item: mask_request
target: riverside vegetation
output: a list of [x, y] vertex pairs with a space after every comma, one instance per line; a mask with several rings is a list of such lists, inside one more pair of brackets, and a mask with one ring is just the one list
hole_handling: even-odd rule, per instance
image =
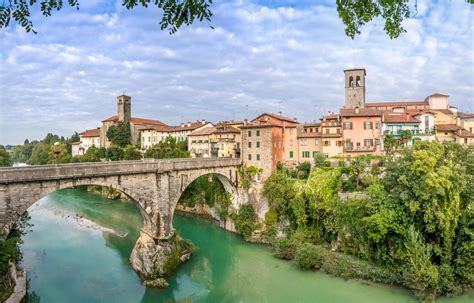
[[[270, 208], [265, 221], [268, 236], [274, 240], [275, 256], [294, 261], [303, 269], [319, 270], [346, 278], [358, 278], [379, 282], [402, 285], [412, 290], [417, 297], [423, 300], [431, 301], [440, 296], [456, 295], [473, 288], [474, 283], [474, 148], [454, 144], [431, 142], [417, 142], [414, 147], [402, 150], [401, 154], [386, 161], [371, 161], [369, 156], [358, 156], [346, 167], [328, 168], [324, 161], [312, 170], [307, 180], [294, 178], [294, 173], [282, 167], [265, 182], [264, 191], [269, 200]], [[367, 193], [367, 198], [340, 200], [338, 194], [343, 189]], [[278, 231], [284, 237], [276, 237]]]

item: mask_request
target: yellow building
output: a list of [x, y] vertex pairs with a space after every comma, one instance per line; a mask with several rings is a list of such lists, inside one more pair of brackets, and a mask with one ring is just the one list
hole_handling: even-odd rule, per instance
[[343, 156], [343, 147], [342, 126], [340, 116], [337, 114], [331, 114], [324, 117], [321, 121], [321, 131], [322, 149], [322, 153], [328, 157], [334, 157]]
[[225, 124], [217, 124], [215, 129], [210, 136], [211, 157], [228, 158], [239, 158], [241, 153], [241, 132], [238, 128]]

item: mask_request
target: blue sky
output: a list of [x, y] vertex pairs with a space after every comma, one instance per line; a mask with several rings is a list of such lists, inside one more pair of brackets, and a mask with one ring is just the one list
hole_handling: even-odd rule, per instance
[[404, 23], [408, 32], [395, 40], [390, 40], [383, 31], [383, 25], [380, 20], [363, 27], [361, 35], [352, 40], [344, 35], [344, 27], [337, 14], [333, 1], [214, 1], [212, 30], [207, 22], [182, 29], [174, 36], [159, 30], [159, 12], [155, 9], [136, 9], [129, 11], [120, 6], [121, 1], [82, 0], [80, 10], [66, 9], [46, 18], [34, 13], [33, 19], [38, 35], [31, 34], [16, 26], [0, 31], [1, 46], [0, 69], [0, 144], [19, 144], [26, 138], [41, 139], [48, 131], [69, 137], [73, 132], [100, 126], [100, 121], [116, 113], [116, 96], [124, 92], [132, 96], [132, 111], [134, 116], [158, 119], [170, 124], [201, 119], [212, 120], [252, 118], [262, 111], [279, 112], [302, 121], [313, 121], [329, 110], [336, 111], [344, 104], [343, 68], [365, 67], [367, 71], [367, 97], [370, 101], [422, 100], [433, 92], [450, 94], [450, 103], [465, 111], [474, 112], [474, 9], [463, 0], [418, 1], [418, 15]]

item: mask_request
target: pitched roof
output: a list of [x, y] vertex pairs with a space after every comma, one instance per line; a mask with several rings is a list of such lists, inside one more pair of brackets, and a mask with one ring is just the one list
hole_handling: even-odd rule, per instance
[[241, 126], [242, 129], [252, 128], [256, 128], [273, 127], [283, 127], [280, 125], [276, 124], [266, 121], [255, 121], [247, 124], [248, 125]]
[[357, 109], [349, 109], [341, 108], [340, 113], [341, 117], [366, 117], [381, 116], [382, 114], [380, 110], [376, 109], [363, 108]]
[[460, 129], [456, 131], [456, 135], [457, 135], [464, 138], [474, 138], [474, 133], [472, 133], [464, 129]]
[[241, 131], [239, 129], [229, 125], [221, 124], [216, 126], [216, 129], [214, 133], [222, 134], [231, 133], [239, 133], [239, 135]]
[[340, 115], [338, 114], [328, 114], [330, 115], [325, 115], [327, 116], [323, 117], [323, 120], [335, 120], [339, 119]]
[[364, 106], [369, 108], [371, 107], [375, 107], [388, 106], [395, 107], [400, 106], [398, 107], [411, 106], [424, 105], [428, 105], [428, 102], [424, 101], [391, 101], [389, 102], [375, 102], [365, 103], [365, 105]]
[[213, 134], [216, 129], [213, 125], [212, 127], [206, 127], [199, 130], [194, 131], [187, 136], [204, 136]]
[[443, 113], [447, 115], [453, 115], [453, 112], [451, 110], [447, 109], [432, 109], [433, 112], [439, 112]]
[[94, 128], [96, 129], [92, 129], [86, 130], [78, 134], [82, 137], [100, 137], [100, 128]]
[[[166, 125], [166, 124], [158, 120], [146, 119], [142, 118], [132, 117], [131, 120], [132, 123], [136, 125]], [[105, 120], [101, 121], [104, 122], [114, 122], [118, 121], [118, 117], [119, 116], [115, 115], [111, 117], [110, 117]]]
[[176, 126], [172, 126], [171, 129], [172, 132], [187, 131], [191, 130], [192, 131], [197, 129], [209, 123], [211, 123], [205, 120], [198, 121], [200, 120], [193, 122], [182, 123], [181, 125]]
[[421, 121], [408, 114], [404, 113], [399, 113], [392, 112], [388, 113], [384, 113], [383, 118], [383, 122], [386, 123], [420, 123]]
[[294, 119], [293, 119], [279, 115], [280, 114], [275, 114], [266, 112], [253, 119], [252, 122], [258, 120], [263, 116], [267, 115], [275, 119], [282, 121], [290, 122], [295, 123], [299, 123]]
[[474, 118], [474, 113], [470, 113], [458, 112], [458, 115], [461, 119], [465, 119]]
[[154, 130], [158, 132], [171, 132], [173, 128], [172, 126], [162, 125], [146, 125], [144, 126], [139, 128], [140, 131], [147, 130]]
[[304, 127], [320, 127], [321, 125], [321, 123], [317, 122], [314, 122], [310, 123], [305, 123], [301, 125]]
[[449, 97], [449, 95], [438, 93], [434, 93], [434, 94], [427, 96], [430, 97]]
[[435, 126], [435, 127], [437, 131], [456, 131], [463, 128], [455, 124], [439, 124]]
[[71, 143], [73, 145], [79, 145], [83, 142], [82, 141], [79, 141]]

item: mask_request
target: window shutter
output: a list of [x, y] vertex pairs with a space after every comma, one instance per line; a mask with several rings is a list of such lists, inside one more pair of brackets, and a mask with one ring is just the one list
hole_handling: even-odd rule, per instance
[[351, 131], [353, 128], [353, 124], [354, 123], [350, 122], [350, 127]]
[[366, 128], [366, 122], [364, 122], [364, 131]]
[[373, 122], [370, 122], [370, 129], [373, 129]]

